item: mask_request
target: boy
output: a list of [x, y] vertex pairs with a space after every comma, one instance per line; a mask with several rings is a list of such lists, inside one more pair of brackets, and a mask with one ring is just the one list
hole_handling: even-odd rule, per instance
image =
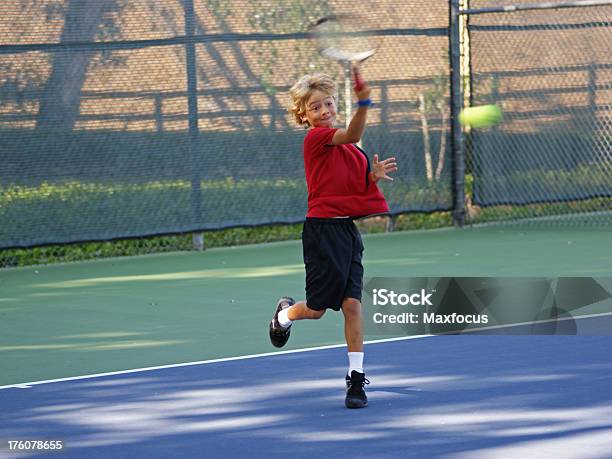
[[342, 310], [345, 320], [345, 337], [348, 349], [349, 369], [346, 378], [347, 390], [345, 404], [347, 408], [361, 408], [368, 405], [364, 387], [368, 383], [363, 370], [363, 338], [361, 300], [363, 276], [362, 256], [363, 244], [353, 219], [370, 215], [386, 213], [390, 210], [376, 183], [381, 179], [392, 180], [387, 174], [397, 170], [394, 157], [378, 162], [378, 155], [374, 155], [372, 166], [363, 151], [354, 145], [361, 137], [365, 128], [368, 107], [372, 104], [368, 85], [364, 83], [354, 92], [358, 98], [358, 108], [347, 129], [335, 129], [337, 89], [332, 79], [323, 73], [303, 76], [290, 90], [293, 104], [290, 110], [297, 124], [310, 128], [304, 140], [304, 160], [308, 194], [308, 209], [302, 235], [304, 261], [306, 270], [306, 301], [295, 302], [292, 298], [284, 297], [279, 300], [269, 328], [271, 343], [278, 348], [284, 346], [289, 337], [292, 323], [297, 320], [321, 318], [327, 309]]

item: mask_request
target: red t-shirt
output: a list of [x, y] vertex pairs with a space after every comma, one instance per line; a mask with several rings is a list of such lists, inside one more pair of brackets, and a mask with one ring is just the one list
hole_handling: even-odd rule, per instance
[[354, 145], [350, 144], [332, 145], [331, 141], [337, 129], [321, 127], [309, 129], [304, 141], [304, 157], [305, 171], [308, 190], [308, 208], [307, 217], [325, 218], [342, 217], [358, 217], [389, 212], [389, 208], [383, 195], [375, 183], [369, 179], [369, 163], [366, 155]]

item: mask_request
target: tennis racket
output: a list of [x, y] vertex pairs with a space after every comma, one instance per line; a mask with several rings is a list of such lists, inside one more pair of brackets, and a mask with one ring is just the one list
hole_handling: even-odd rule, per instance
[[[375, 37], [368, 25], [361, 17], [354, 15], [331, 15], [319, 19], [309, 27], [309, 34], [316, 42], [319, 53], [326, 58], [345, 64], [361, 63], [375, 54], [377, 46]], [[359, 90], [364, 86], [356, 65], [353, 70], [353, 80], [355, 90]]]

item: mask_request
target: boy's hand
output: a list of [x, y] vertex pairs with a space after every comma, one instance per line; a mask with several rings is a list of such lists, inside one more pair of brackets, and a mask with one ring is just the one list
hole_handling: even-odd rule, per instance
[[379, 158], [378, 154], [375, 154], [373, 160], [371, 175], [372, 180], [376, 182], [381, 179], [384, 179], [389, 181], [393, 181], [393, 178], [388, 176], [387, 174], [398, 170], [395, 156], [379, 162]]
[[359, 100], [364, 100], [369, 98], [371, 91], [369, 87], [365, 81], [364, 81], [359, 68], [356, 64], [353, 68], [354, 86], [353, 88], [355, 93]]

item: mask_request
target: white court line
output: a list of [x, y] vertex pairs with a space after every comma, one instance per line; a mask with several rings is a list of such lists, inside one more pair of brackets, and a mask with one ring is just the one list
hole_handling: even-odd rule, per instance
[[[176, 368], [215, 363], [251, 359], [279, 355], [298, 353], [345, 347], [345, 343], [342, 344], [330, 345], [315, 347], [258, 354], [232, 357], [207, 360], [141, 368], [94, 374], [39, 381], [29, 382], [0, 386], [0, 390], [15, 388], [24, 389], [30, 388], [33, 386], [61, 382], [81, 380], [97, 378], [118, 375], [137, 373], [156, 370]], [[372, 344], [398, 341], [435, 336], [433, 335], [418, 335], [414, 336], [399, 337], [367, 341], [363, 344]]]
[[[207, 360], [142, 368], [95, 374], [63, 378], [14, 384], [10, 385], [0, 386], [0, 390], [15, 388], [26, 389], [32, 386], [61, 382], [98, 378], [102, 377], [135, 373], [157, 370], [224, 362], [251, 359], [270, 356], [290, 354], [345, 347], [345, 343], [340, 344], [266, 353], [232, 357]], [[501, 325], [464, 330], [460, 333], [467, 336], [470, 331], [476, 332], [480, 331], [493, 330], [501, 328], [511, 328], [529, 325], [574, 319], [579, 319], [599, 317], [612, 315], [612, 313], [601, 313], [597, 314], [581, 315], [574, 317], [560, 318], [519, 323], [510, 325]], [[442, 333], [438, 335], [421, 335], [389, 338], [376, 340], [365, 341], [364, 344], [374, 344], [399, 341], [451, 334], [457, 334], [456, 330], [455, 332]]]

